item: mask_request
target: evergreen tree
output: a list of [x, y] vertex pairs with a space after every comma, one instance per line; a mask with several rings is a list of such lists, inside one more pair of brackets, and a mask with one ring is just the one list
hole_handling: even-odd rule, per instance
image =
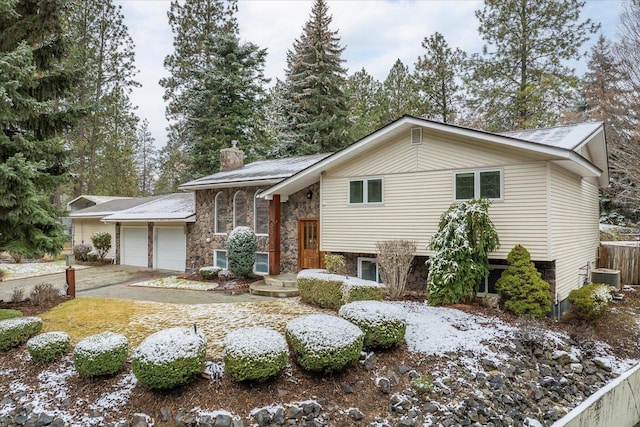
[[347, 100], [342, 90], [346, 76], [346, 70], [341, 64], [345, 61], [340, 57], [344, 50], [336, 31], [329, 29], [332, 20], [325, 0], [315, 0], [313, 6], [310, 18], [305, 24], [302, 35], [294, 42], [293, 50], [288, 52], [286, 74], [287, 94], [293, 104], [286, 122], [289, 126], [288, 133], [293, 136], [293, 145], [286, 148], [286, 155], [299, 155], [335, 151], [349, 144], [349, 125]]
[[560, 113], [570, 102], [572, 88], [576, 88], [577, 80], [573, 70], [565, 65], [566, 61], [578, 59], [580, 47], [599, 26], [588, 20], [580, 21], [580, 13], [584, 3], [577, 0], [485, 0], [484, 8], [475, 13], [480, 22], [479, 32], [486, 43], [482, 56], [473, 56], [474, 70], [467, 83], [472, 95], [470, 107], [483, 113], [487, 129], [496, 131], [552, 125], [556, 122]]
[[286, 83], [280, 79], [276, 79], [276, 83], [269, 90], [265, 107], [265, 129], [266, 135], [265, 146], [268, 147], [265, 153], [267, 157], [274, 158], [278, 158], [286, 156], [289, 149], [295, 146], [296, 138], [292, 131], [289, 113], [293, 108], [293, 104], [289, 96], [288, 88]]
[[422, 116], [424, 109], [420, 102], [416, 80], [414, 75], [409, 72], [409, 68], [403, 64], [401, 60], [397, 59], [377, 94], [377, 105], [378, 127], [383, 126], [393, 121], [406, 114], [418, 116]]
[[138, 126], [137, 137], [138, 147], [136, 160], [137, 166], [137, 187], [139, 196], [149, 196], [154, 193], [158, 156], [157, 151], [154, 145], [155, 140], [148, 129], [149, 124], [146, 119]]
[[460, 83], [466, 60], [466, 53], [459, 49], [451, 49], [441, 33], [437, 32], [422, 41], [422, 46], [427, 52], [419, 58], [415, 65], [417, 82], [425, 111], [426, 117], [446, 123], [454, 122], [458, 113], [459, 105], [462, 97]]
[[59, 218], [60, 214], [50, 201], [51, 195], [67, 176], [67, 151], [60, 136], [64, 128], [73, 124], [77, 114], [70, 109], [69, 90], [76, 83], [77, 73], [66, 67], [67, 40], [64, 35], [65, 24], [63, 18], [66, 2], [61, 0], [38, 1], [34, 0], [6, 1], [2, 0], [0, 4], [0, 95], [0, 250], [14, 252], [30, 256], [44, 252], [59, 253], [66, 239]]
[[379, 123], [377, 106], [378, 98], [378, 93], [381, 87], [380, 83], [375, 79], [363, 69], [350, 76], [347, 80], [345, 88], [345, 94], [349, 102], [350, 120], [352, 124], [351, 131], [351, 140], [357, 140], [376, 130]]

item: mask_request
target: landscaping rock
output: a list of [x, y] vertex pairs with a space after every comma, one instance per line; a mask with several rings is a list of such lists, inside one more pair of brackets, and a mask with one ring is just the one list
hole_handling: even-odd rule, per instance
[[388, 394], [390, 393], [391, 385], [390, 380], [384, 377], [381, 377], [377, 379], [376, 384], [377, 386], [383, 394]]
[[348, 414], [353, 420], [358, 421], [362, 420], [364, 417], [363, 413], [358, 409], [356, 408], [351, 408], [350, 410], [349, 408]]

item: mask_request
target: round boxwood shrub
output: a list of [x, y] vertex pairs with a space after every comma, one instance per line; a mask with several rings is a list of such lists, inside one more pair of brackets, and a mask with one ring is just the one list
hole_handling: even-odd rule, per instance
[[339, 311], [339, 315], [343, 318], [358, 326], [365, 333], [364, 346], [368, 348], [388, 348], [399, 344], [403, 342], [406, 330], [406, 322], [405, 317], [401, 309], [394, 305], [389, 303], [377, 301], [356, 301], [342, 306]]
[[206, 356], [206, 339], [203, 334], [197, 332], [192, 328], [178, 327], [160, 331], [148, 336], [135, 350], [132, 357], [132, 370], [139, 382], [147, 388], [165, 390], [174, 388], [187, 383], [195, 376], [203, 372], [205, 368]]
[[232, 273], [241, 276], [248, 277], [253, 274], [253, 268], [256, 258], [255, 254], [257, 246], [257, 240], [255, 234], [252, 229], [248, 227], [241, 226], [235, 228], [229, 235], [227, 246], [228, 268]]
[[604, 315], [608, 308], [609, 303], [612, 299], [612, 292], [616, 288], [603, 284], [591, 284], [581, 288], [573, 290], [569, 294], [568, 299], [571, 304], [571, 308], [574, 314], [579, 318], [586, 320], [594, 320]]
[[252, 327], [235, 330], [226, 336], [223, 346], [223, 358], [225, 366], [225, 372], [237, 381], [263, 381], [278, 374], [288, 363], [289, 352], [285, 338], [279, 333], [271, 329], [260, 327]]
[[90, 336], [82, 340], [75, 346], [73, 354], [73, 360], [75, 368], [80, 376], [88, 378], [103, 376], [114, 375], [125, 365], [128, 353], [128, 340], [124, 335], [111, 332], [105, 332]]
[[288, 323], [285, 328], [286, 338], [293, 356], [297, 363], [305, 370], [317, 372], [331, 372], [340, 370], [358, 359], [363, 348], [364, 334], [357, 326], [339, 317], [322, 314], [316, 314], [296, 318]]
[[70, 346], [70, 337], [67, 333], [59, 331], [52, 332], [47, 332], [31, 338], [27, 341], [27, 349], [34, 363], [46, 363], [57, 359], [66, 353]]
[[40, 332], [42, 325], [42, 320], [37, 317], [17, 317], [0, 321], [0, 350], [5, 351], [24, 343], [32, 336]]
[[210, 280], [216, 278], [222, 269], [222, 268], [215, 266], [206, 266], [199, 269], [198, 272], [202, 277], [204, 279]]

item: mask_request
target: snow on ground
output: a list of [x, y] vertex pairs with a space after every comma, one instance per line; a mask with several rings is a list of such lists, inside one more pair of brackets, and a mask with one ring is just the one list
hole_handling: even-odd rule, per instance
[[167, 288], [188, 290], [209, 291], [215, 289], [220, 285], [214, 282], [201, 282], [183, 279], [176, 276], [170, 276], [163, 278], [150, 280], [129, 285], [131, 286], [159, 288]]
[[[26, 278], [58, 273], [63, 273], [66, 269], [66, 261], [53, 261], [51, 262], [44, 262], [22, 263], [19, 264], [5, 263], [0, 264], [0, 270], [5, 270], [5, 276], [3, 280], [8, 280]], [[77, 265], [73, 265], [75, 270], [87, 268], [87, 266]]]

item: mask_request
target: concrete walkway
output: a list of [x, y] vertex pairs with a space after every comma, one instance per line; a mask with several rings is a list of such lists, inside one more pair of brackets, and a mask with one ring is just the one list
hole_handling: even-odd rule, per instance
[[[139, 287], [128, 286], [134, 283], [175, 275], [176, 272], [154, 270], [138, 267], [115, 265], [92, 267], [75, 270], [76, 282], [76, 296], [112, 298], [169, 303], [193, 304], [245, 302], [267, 301], [275, 298], [256, 296], [245, 293], [232, 295], [217, 291], [200, 291]], [[25, 299], [36, 285], [44, 283], [49, 283], [63, 292], [66, 282], [65, 272], [40, 276], [0, 282], [0, 300], [9, 301], [16, 287], [22, 289]]]

